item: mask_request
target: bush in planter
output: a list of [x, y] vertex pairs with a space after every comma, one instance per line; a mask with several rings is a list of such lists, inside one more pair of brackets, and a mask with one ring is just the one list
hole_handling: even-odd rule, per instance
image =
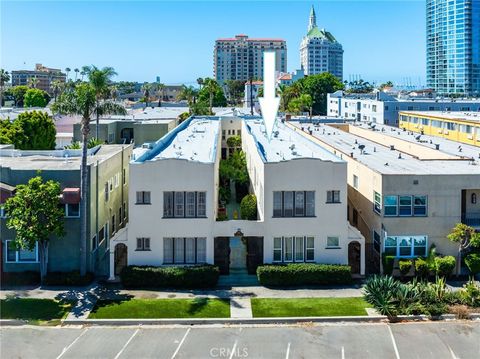
[[406, 276], [410, 271], [412, 267], [412, 262], [410, 259], [406, 259], [404, 260], [400, 260], [399, 263], [399, 269], [402, 277]]
[[416, 275], [422, 278], [427, 278], [429, 274], [430, 270], [428, 262], [424, 259], [419, 257], [415, 261], [415, 271]]
[[262, 265], [257, 268], [257, 276], [260, 283], [267, 286], [289, 286], [314, 285], [348, 284], [352, 282], [351, 271], [350, 266], [344, 265], [318, 264], [312, 263], [293, 263], [295, 264], [272, 265]]
[[465, 263], [471, 274], [474, 275], [480, 273], [480, 254], [476, 253], [471, 253], [465, 257]]
[[435, 270], [437, 275], [443, 277], [449, 277], [452, 273], [455, 268], [456, 262], [455, 257], [451, 256], [447, 256], [443, 257], [436, 257], [435, 260]]
[[395, 256], [391, 256], [383, 254], [382, 258], [383, 266], [383, 273], [386, 275], [391, 275], [393, 271]]
[[124, 269], [121, 274], [121, 278], [123, 285], [127, 288], [163, 288], [167, 287], [178, 288], [206, 288], [213, 287], [218, 283], [219, 271], [218, 267], [211, 265], [198, 265], [196, 266], [167, 266], [163, 267], [143, 266], [129, 266]]
[[241, 201], [240, 207], [241, 217], [242, 219], [251, 220], [256, 220], [257, 218], [257, 200], [255, 195], [253, 194], [247, 194]]

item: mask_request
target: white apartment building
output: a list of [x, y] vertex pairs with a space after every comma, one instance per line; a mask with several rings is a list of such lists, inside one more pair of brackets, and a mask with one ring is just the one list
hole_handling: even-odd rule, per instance
[[[222, 274], [228, 274], [231, 269], [243, 269], [254, 275], [258, 265], [265, 263], [306, 262], [341, 264], [351, 264], [353, 273], [363, 274], [365, 265], [364, 254], [364, 239], [358, 231], [348, 224], [345, 215], [347, 208], [346, 162], [279, 122], [271, 140], [267, 139], [262, 119], [256, 117], [227, 116], [223, 117], [191, 117], [161, 139], [151, 148], [137, 149], [131, 162], [129, 195], [135, 199], [129, 207], [129, 227], [111, 241], [111, 276], [119, 271], [114, 254], [118, 245], [127, 247], [129, 265], [188, 265], [200, 263], [218, 264]], [[217, 220], [219, 196], [219, 162], [228, 136], [241, 134], [242, 149], [245, 153], [250, 182], [250, 192], [257, 197], [257, 220]]]
[[440, 98], [432, 98], [413, 96], [400, 96], [396, 97], [383, 92], [379, 92], [363, 94], [347, 94], [342, 91], [338, 91], [327, 95], [327, 116], [335, 116], [349, 120], [370, 122], [398, 127], [399, 115], [399, 111], [480, 111], [480, 98], [462, 99]]
[[216, 39], [214, 49], [214, 66], [213, 70], [215, 79], [222, 84], [227, 80], [235, 80], [246, 81], [252, 79], [263, 79], [263, 53], [266, 51], [275, 51], [276, 55], [276, 62], [275, 71], [287, 72], [287, 50], [286, 41], [282, 39], [266, 38], [250, 38], [246, 35], [237, 35], [233, 38], [228, 38]]
[[335, 38], [332, 34], [324, 29], [318, 29], [316, 22], [316, 17], [313, 5], [310, 14], [307, 35], [303, 37], [300, 46], [300, 58], [301, 66], [306, 75], [313, 75], [328, 72], [334, 75], [341, 81], [343, 77], [343, 50], [342, 46]]

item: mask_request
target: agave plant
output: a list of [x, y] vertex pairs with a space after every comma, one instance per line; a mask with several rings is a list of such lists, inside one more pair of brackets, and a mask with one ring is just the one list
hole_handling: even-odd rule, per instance
[[393, 318], [398, 315], [398, 305], [396, 296], [400, 283], [390, 276], [378, 276], [376, 275], [368, 279], [363, 289], [364, 298], [369, 303], [381, 314]]

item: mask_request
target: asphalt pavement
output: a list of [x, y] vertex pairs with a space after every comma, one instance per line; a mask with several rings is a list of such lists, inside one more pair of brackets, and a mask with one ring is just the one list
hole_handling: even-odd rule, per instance
[[29, 326], [0, 328], [0, 355], [3, 359], [18, 358], [53, 358], [57, 359], [80, 358], [110, 358], [114, 359], [127, 358], [202, 358], [280, 358], [284, 359], [297, 358], [332, 358], [399, 359], [410, 358], [461, 359], [480, 359], [480, 322], [443, 322], [402, 323], [394, 324], [381, 323], [315, 324], [306, 324], [294, 326], [195, 326], [191, 327], [179, 326], [170, 327], [160, 326], [112, 327], [95, 326], [85, 327], [39, 327]]

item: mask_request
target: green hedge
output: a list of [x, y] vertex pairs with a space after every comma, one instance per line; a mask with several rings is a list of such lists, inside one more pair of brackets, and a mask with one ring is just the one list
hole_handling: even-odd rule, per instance
[[412, 260], [410, 259], [401, 259], [403, 260], [399, 260], [399, 270], [402, 276], [406, 276], [410, 271], [412, 267]]
[[468, 268], [470, 272], [470, 273], [474, 275], [480, 273], [480, 254], [474, 253], [470, 254], [465, 257], [465, 263]]
[[121, 278], [123, 285], [127, 288], [163, 288], [167, 287], [176, 288], [206, 288], [213, 287], [217, 284], [219, 276], [219, 270], [217, 266], [209, 265], [200, 265], [196, 266], [167, 266], [163, 267], [143, 266], [129, 266], [124, 269], [121, 274]]
[[1, 283], [0, 281], [2, 287], [9, 286], [18, 286], [31, 285], [35, 285], [40, 283], [40, 276], [39, 272], [33, 271], [25, 271], [21, 272], [2, 272]]
[[443, 257], [435, 257], [435, 262], [436, 274], [440, 276], [441, 277], [446, 277], [448, 278], [452, 273], [455, 268], [456, 262], [456, 261], [455, 257], [451, 256], [447, 256]]
[[416, 259], [415, 260], [415, 271], [416, 275], [422, 278], [427, 278], [429, 274], [430, 270], [428, 262], [424, 259], [420, 257]]
[[257, 200], [255, 195], [253, 194], [248, 194], [241, 200], [240, 209], [241, 217], [242, 219], [251, 220], [256, 220], [257, 218]]
[[91, 273], [87, 273], [85, 276], [81, 276], [79, 271], [71, 271], [69, 272], [48, 272], [44, 279], [44, 284], [52, 286], [85, 286], [91, 284], [95, 276]]
[[311, 263], [300, 263], [298, 264], [270, 265], [265, 265], [257, 267], [257, 276], [259, 281], [262, 285], [273, 286], [289, 286], [314, 285], [348, 284], [352, 282], [351, 271], [350, 266], [344, 265], [317, 264]]
[[382, 256], [383, 268], [383, 274], [386, 275], [391, 275], [393, 271], [395, 256], [391, 256], [383, 254]]

